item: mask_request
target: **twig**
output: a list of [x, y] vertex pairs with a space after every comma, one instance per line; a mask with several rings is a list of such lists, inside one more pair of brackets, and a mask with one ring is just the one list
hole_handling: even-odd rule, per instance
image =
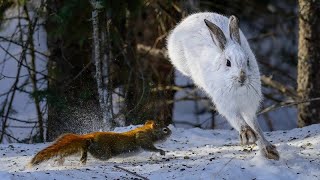
[[185, 86], [159, 86], [151, 89], [151, 92], [164, 91], [181, 91], [187, 88], [197, 88], [193, 85], [187, 85]]
[[261, 77], [261, 81], [264, 85], [269, 86], [277, 90], [283, 94], [296, 100], [298, 99], [298, 95], [297, 95], [296, 91], [286, 86], [279, 82], [272, 79], [272, 77], [267, 77], [263, 75]]
[[274, 104], [264, 109], [259, 112], [258, 111], [258, 115], [262, 115], [261, 114], [269, 112], [279, 108], [285, 107], [292, 106], [304, 103], [306, 103], [314, 101], [320, 101], [320, 97], [316, 97], [318, 98], [306, 99], [308, 100], [292, 101], [293, 100], [277, 103], [278, 104]]
[[[34, 73], [42, 75], [44, 77], [51, 79], [55, 81], [57, 81], [57, 80], [39, 71], [37, 71], [22, 63], [21, 65], [25, 68], [27, 68], [29, 70], [34, 72]], [[20, 60], [18, 59], [7, 50], [2, 46], [0, 44], [0, 49], [1, 49], [14, 60], [19, 64], [20, 62]], [[24, 46], [22, 47], [26, 49], [23, 49], [23, 52], [26, 53], [27, 47]]]
[[[15, 126], [9, 126], [7, 127], [14, 128], [25, 129], [30, 128], [28, 129], [33, 128], [35, 127], [33, 126], [17, 126], [13, 125]], [[36, 124], [35, 126], [37, 126]]]
[[259, 35], [254, 37], [248, 38], [248, 41], [255, 41], [260, 40], [266, 38], [270, 36], [276, 36], [277, 34], [275, 32], [271, 31], [272, 32], [262, 33], [264, 34], [259, 34]]
[[[7, 118], [11, 120], [20, 122], [27, 123], [31, 124], [38, 123], [38, 121], [31, 121], [19, 119], [8, 116]], [[6, 116], [0, 115], [0, 117], [4, 118]]]
[[182, 13], [181, 9], [178, 8], [178, 6], [174, 5], [173, 1], [172, 3], [172, 7], [169, 7], [169, 8], [163, 5], [159, 2], [157, 2], [156, 5], [156, 7], [160, 7], [159, 8], [163, 13], [164, 11], [164, 14], [168, 15], [168, 17], [172, 19], [175, 23], [179, 22], [182, 18]]
[[149, 179], [134, 172], [128, 170], [124, 168], [117, 166], [119, 165], [114, 165], [114, 167], [129, 173], [143, 179], [144, 180], [149, 180]]
[[149, 54], [153, 56], [163, 57], [164, 58], [168, 59], [169, 57], [167, 51], [163, 49], [160, 49], [145, 45], [141, 44], [137, 44], [137, 48], [138, 52], [145, 54]]
[[12, 138], [14, 140], [19, 143], [23, 142], [21, 141], [8, 133], [5, 131], [1, 131], [0, 129], [0, 133], [1, 133], [7, 136], [8, 137]]
[[89, 68], [92, 63], [92, 61], [90, 61], [79, 73], [68, 82], [67, 81], [66, 85], [63, 86], [66, 87], [67, 87], [79, 77], [81, 76], [83, 72]]
[[179, 121], [175, 120], [175, 122], [173, 123], [178, 124], [188, 125], [194, 127], [199, 127], [200, 128], [202, 124], [203, 123], [199, 124], [201, 123], [192, 123], [188, 121]]
[[273, 96], [275, 95], [271, 93], [263, 93], [263, 94], [265, 98], [273, 101], [277, 103], [283, 102], [282, 101], [282, 100]]
[[269, 131], [273, 131], [274, 129], [272, 121], [272, 119], [271, 119], [269, 114], [268, 113], [264, 113], [263, 115], [266, 123], [269, 128]]
[[[27, 48], [28, 50], [31, 48], [27, 47], [23, 47], [26, 46], [22, 43], [20, 43], [16, 41], [10, 39], [3, 36], [0, 36], [0, 40], [2, 41], [9, 42], [22, 47], [23, 48]], [[32, 50], [35, 52], [45, 57], [49, 57], [49, 55], [39, 51], [35, 50]]]
[[229, 161], [225, 163], [221, 169], [212, 175], [219, 175], [219, 174], [227, 165], [228, 164], [235, 158], [233, 156]]
[[[167, 100], [166, 102], [167, 104], [171, 104], [182, 101], [194, 101], [201, 100], [212, 101], [207, 97], [194, 97], [184, 96], [186, 97], [179, 98], [172, 100]], [[215, 110], [217, 109], [213, 109], [211, 110]]]
[[278, 67], [274, 65], [272, 65], [268, 62], [270, 62], [270, 60], [266, 60], [266, 61], [261, 60], [260, 62], [259, 60], [259, 64], [260, 64], [267, 67], [269, 69], [270, 69], [275, 72], [278, 73], [283, 76], [295, 83], [296, 83], [296, 78], [295, 78], [291, 76], [290, 75], [290, 74]]

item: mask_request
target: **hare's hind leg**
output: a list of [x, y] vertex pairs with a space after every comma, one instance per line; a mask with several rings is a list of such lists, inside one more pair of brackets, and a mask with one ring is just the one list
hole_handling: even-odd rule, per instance
[[255, 133], [252, 128], [248, 125], [247, 124], [243, 126], [242, 125], [239, 133], [240, 139], [240, 144], [243, 145], [253, 144], [257, 141], [257, 137]]
[[240, 114], [228, 114], [226, 117], [228, 121], [231, 125], [233, 127], [239, 132], [240, 144], [243, 145], [253, 144], [257, 141], [257, 137], [256, 134], [252, 128], [248, 125]]
[[247, 117], [245, 116], [244, 118], [251, 128], [255, 131], [257, 138], [257, 143], [263, 156], [267, 157], [269, 159], [279, 160], [279, 154], [275, 146], [270, 143], [270, 142], [266, 140], [260, 127], [256, 119], [256, 117]]

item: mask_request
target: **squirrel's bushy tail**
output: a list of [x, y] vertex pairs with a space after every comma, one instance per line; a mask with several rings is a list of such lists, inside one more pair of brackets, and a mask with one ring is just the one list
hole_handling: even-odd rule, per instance
[[28, 166], [31, 167], [37, 165], [54, 157], [58, 156], [62, 158], [82, 151], [85, 147], [87, 143], [86, 138], [80, 135], [72, 134], [66, 134], [61, 136], [51, 145], [37, 153], [32, 159]]

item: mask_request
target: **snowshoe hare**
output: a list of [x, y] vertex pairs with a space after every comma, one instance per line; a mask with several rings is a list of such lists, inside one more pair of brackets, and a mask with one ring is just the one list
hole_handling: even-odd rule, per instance
[[275, 146], [266, 140], [256, 118], [256, 113], [262, 99], [260, 75], [258, 65], [254, 55], [250, 48], [246, 38], [239, 28], [239, 21], [235, 16], [227, 17], [214, 13], [198, 13], [189, 16], [176, 26], [168, 37], [167, 46], [170, 59], [172, 64], [183, 74], [189, 77], [210, 96], [217, 109], [239, 133], [241, 144], [249, 144], [257, 142], [261, 152], [266, 158], [278, 160], [279, 156]]

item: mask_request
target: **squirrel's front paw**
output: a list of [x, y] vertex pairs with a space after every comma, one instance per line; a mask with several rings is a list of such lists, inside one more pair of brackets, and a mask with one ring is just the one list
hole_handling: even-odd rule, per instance
[[164, 156], [165, 155], [165, 151], [163, 150], [159, 150], [161, 156], [162, 154]]
[[266, 147], [261, 149], [261, 153], [267, 158], [270, 159], [279, 160], [280, 156], [279, 158], [279, 154], [276, 148], [277, 147], [271, 144], [267, 146]]
[[255, 133], [252, 128], [247, 125], [246, 126], [242, 126], [240, 132], [239, 137], [240, 135], [240, 141], [241, 145], [243, 145], [254, 144], [257, 140], [256, 134]]

